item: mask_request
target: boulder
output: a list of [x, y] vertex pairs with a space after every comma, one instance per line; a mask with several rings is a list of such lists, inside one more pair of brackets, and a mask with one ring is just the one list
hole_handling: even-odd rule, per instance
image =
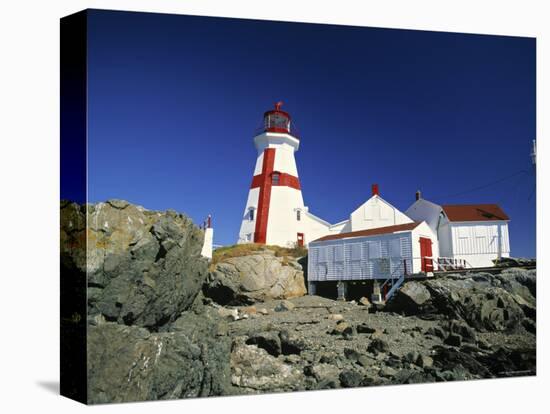
[[271, 392], [304, 389], [304, 374], [301, 370], [283, 362], [283, 361], [270, 355], [267, 351], [255, 345], [247, 345], [237, 341], [233, 346], [230, 359], [231, 363], [231, 381], [233, 385], [246, 391], [267, 391]]
[[408, 315], [413, 315], [422, 311], [424, 305], [428, 303], [431, 298], [430, 292], [421, 282], [409, 281], [402, 286], [396, 293], [393, 299], [388, 304], [388, 310], [395, 310]]
[[356, 335], [357, 332], [355, 326], [349, 323], [344, 320], [340, 320], [332, 331], [330, 331], [330, 334], [335, 335], [341, 335], [345, 337], [350, 337]]
[[291, 311], [292, 310], [295, 308], [295, 305], [291, 302], [287, 300], [282, 300], [284, 301], [279, 302], [275, 308], [273, 309], [277, 312]]
[[256, 345], [260, 348], [264, 349], [271, 355], [276, 357], [282, 353], [281, 342], [278, 332], [260, 332], [250, 337], [246, 342], [247, 345]]
[[[82, 207], [68, 203], [62, 208], [61, 239], [62, 275], [77, 271], [87, 274], [88, 288], [88, 315], [102, 314], [109, 321], [116, 321], [122, 324], [143, 326], [155, 331], [174, 321], [182, 312], [190, 307], [201, 290], [201, 286], [206, 279], [208, 262], [200, 255], [203, 242], [203, 232], [187, 217], [170, 210], [165, 212], [149, 211], [122, 200], [110, 200], [104, 203], [88, 204]], [[82, 247], [87, 240], [87, 249]]]
[[362, 381], [363, 377], [362, 375], [355, 371], [349, 370], [344, 370], [339, 374], [339, 378], [341, 385], [345, 388], [356, 387], [360, 386]]
[[376, 354], [381, 353], [385, 353], [389, 351], [389, 346], [387, 342], [386, 341], [379, 338], [374, 338], [370, 343], [367, 349], [370, 352]]
[[227, 394], [229, 385], [229, 363], [230, 341], [218, 338], [214, 341], [202, 340], [194, 343], [185, 332], [151, 333], [144, 328], [127, 326], [110, 322], [88, 327], [87, 349], [88, 377], [88, 402], [92, 404], [185, 398], [190, 397], [221, 395]]
[[306, 375], [311, 376], [315, 378], [317, 382], [321, 383], [325, 386], [330, 383], [340, 386], [339, 377], [340, 370], [337, 367], [331, 364], [323, 363], [318, 363], [318, 364], [307, 366], [305, 367], [304, 372]]
[[208, 276], [207, 281], [204, 286], [204, 292], [206, 296], [210, 297], [220, 304], [248, 304], [275, 299], [286, 299], [303, 296], [307, 293], [305, 285], [303, 270], [296, 259], [288, 257], [277, 257], [273, 251], [266, 247], [265, 249], [253, 251], [248, 255], [229, 258], [215, 264]]

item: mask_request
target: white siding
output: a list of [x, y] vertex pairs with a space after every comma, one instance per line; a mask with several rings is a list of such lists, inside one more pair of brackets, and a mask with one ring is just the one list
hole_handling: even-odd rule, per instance
[[472, 267], [484, 267], [493, 265], [493, 260], [497, 258], [499, 254], [503, 257], [508, 257], [510, 253], [508, 226], [506, 222], [500, 221], [486, 221], [482, 222], [454, 222], [450, 223], [452, 242], [452, 257], [466, 260]]
[[409, 223], [414, 221], [387, 202], [378, 196], [373, 196], [350, 215], [351, 231], [356, 231], [389, 226], [394, 225]]
[[347, 220], [334, 224], [329, 227], [329, 230], [331, 234], [337, 234], [342, 233], [351, 232], [351, 225], [350, 220]]
[[282, 145], [277, 147], [275, 154], [274, 163], [274, 171], [286, 173], [296, 177], [298, 177], [298, 173], [295, 160], [294, 153], [294, 148], [288, 145]]
[[290, 187], [282, 186], [272, 186], [271, 193], [268, 217], [266, 243], [270, 245], [289, 246], [296, 242], [298, 232], [305, 233], [305, 215], [303, 213], [300, 221], [297, 220], [296, 213], [296, 208], [303, 208], [303, 201], [301, 191]]
[[315, 242], [311, 243], [309, 247], [308, 268], [308, 280], [314, 281], [356, 280], [375, 279], [387, 279], [391, 273], [395, 276], [403, 273], [403, 260], [407, 260], [407, 269], [411, 268], [412, 253], [411, 244], [411, 232], [402, 232], [392, 234]]
[[[257, 210], [259, 194], [259, 188], [254, 188], [249, 191], [247, 202], [243, 213], [241, 225], [239, 233], [238, 243], [246, 243], [253, 242], [254, 235], [257, 215]], [[251, 221], [249, 218], [249, 212], [250, 208], [254, 208], [254, 219]]]
[[446, 220], [442, 220], [438, 229], [439, 255], [442, 257], [453, 257], [452, 243], [451, 230], [450, 224]]
[[254, 171], [254, 176], [259, 175], [262, 173], [263, 163], [263, 156], [264, 154], [262, 150], [258, 155], [257, 158]]
[[404, 213], [414, 221], [425, 221], [434, 233], [435, 235], [437, 232], [437, 227], [439, 220], [440, 214], [442, 210], [441, 206], [424, 199], [420, 199], [411, 205]]

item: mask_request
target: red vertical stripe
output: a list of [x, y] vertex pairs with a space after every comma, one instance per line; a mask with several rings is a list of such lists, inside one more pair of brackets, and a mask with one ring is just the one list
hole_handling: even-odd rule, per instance
[[266, 243], [267, 224], [268, 220], [271, 191], [272, 184], [271, 179], [271, 173], [273, 172], [275, 155], [275, 148], [268, 148], [264, 150], [262, 170], [262, 179], [260, 187], [257, 216], [255, 229], [254, 242], [264, 244]]

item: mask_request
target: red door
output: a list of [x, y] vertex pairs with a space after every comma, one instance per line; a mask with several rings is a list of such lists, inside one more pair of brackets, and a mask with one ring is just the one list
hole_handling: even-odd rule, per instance
[[302, 233], [297, 233], [297, 244], [298, 246], [303, 247], [304, 243], [304, 234]]
[[421, 266], [422, 272], [433, 272], [432, 247], [432, 241], [428, 238], [419, 237], [420, 246]]

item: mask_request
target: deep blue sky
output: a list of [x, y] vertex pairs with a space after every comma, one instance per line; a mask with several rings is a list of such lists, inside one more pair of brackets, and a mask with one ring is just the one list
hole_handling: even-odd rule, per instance
[[412, 202], [416, 189], [421, 189], [425, 198], [440, 203], [499, 203], [510, 216], [512, 256], [535, 256], [535, 181], [529, 157], [531, 142], [535, 137], [535, 39], [512, 37], [461, 34], [121, 12], [90, 11], [88, 52], [89, 198], [91, 203], [119, 197], [155, 210], [173, 209], [186, 213], [198, 223], [209, 213], [213, 214], [216, 244], [235, 243], [257, 155], [252, 142], [254, 130], [261, 125], [263, 112], [282, 99], [300, 131], [302, 145], [296, 157], [305, 201], [311, 212], [333, 223], [344, 219], [370, 196], [370, 183], [379, 183], [382, 197], [404, 211]]

